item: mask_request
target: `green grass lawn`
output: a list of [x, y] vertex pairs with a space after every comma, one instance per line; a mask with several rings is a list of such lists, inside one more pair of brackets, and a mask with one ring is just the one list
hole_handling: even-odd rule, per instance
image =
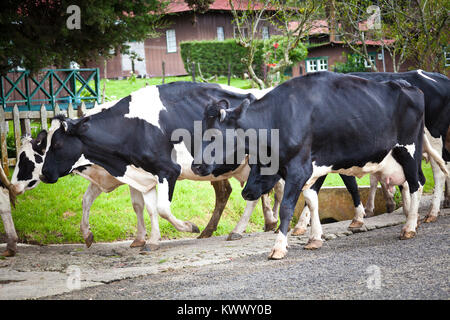
[[[69, 175], [50, 185], [42, 183], [34, 189], [18, 197], [16, 207], [13, 211], [13, 217], [20, 240], [24, 242], [41, 244], [60, 243], [79, 243], [83, 241], [79, 228], [82, 214], [82, 197], [89, 183], [87, 180], [75, 175]], [[136, 232], [136, 217], [131, 204], [128, 187], [124, 185], [110, 193], [100, 195], [94, 203], [91, 209], [90, 220], [91, 229], [97, 242], [121, 240], [133, 238]], [[177, 182], [171, 208], [174, 215], [180, 219], [194, 222], [202, 231], [208, 222], [214, 207], [215, 196], [213, 188], [209, 182], [199, 182], [185, 180]], [[245, 203], [240, 194], [242, 188], [237, 180], [230, 179], [233, 191], [214, 235], [222, 235], [227, 234], [233, 229], [245, 207]], [[134, 82], [123, 80], [107, 80], [106, 94], [114, 99], [121, 98], [142, 87], [147, 83], [150, 85], [162, 83], [160, 77], [150, 79], [138, 79]], [[197, 234], [181, 233], [165, 220], [160, 218], [160, 228], [162, 237], [167, 239], [187, 237], [195, 237]], [[264, 223], [260, 203], [252, 216], [246, 232], [262, 231]], [[432, 192], [434, 183], [430, 165], [424, 163], [423, 167], [427, 182], [424, 192]], [[325, 182], [325, 186], [343, 186], [342, 182], [337, 174], [329, 174]], [[231, 85], [242, 88], [249, 88], [250, 84], [248, 80], [232, 79]], [[191, 77], [168, 77], [165, 82], [185, 80], [189, 81]], [[357, 180], [359, 185], [369, 185], [369, 175]], [[150, 219], [145, 211], [145, 219], [148, 235], [150, 231]], [[226, 84], [227, 78], [220, 78], [218, 82]], [[3, 226], [0, 220], [0, 235], [3, 231]]]

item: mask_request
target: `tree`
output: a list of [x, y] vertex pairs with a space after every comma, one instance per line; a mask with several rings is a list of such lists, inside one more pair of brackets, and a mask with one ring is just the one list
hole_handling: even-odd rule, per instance
[[102, 56], [106, 58], [110, 57], [116, 52], [121, 52], [127, 49], [126, 42], [133, 41], [141, 41], [150, 36], [156, 35], [156, 29], [162, 25], [162, 13], [167, 3], [157, 0], [138, 0], [130, 1], [114, 0], [104, 1], [82, 0], [3, 0], [0, 15], [0, 74], [4, 74], [10, 70], [20, 66], [34, 72], [42, 68], [52, 66], [66, 66], [72, 61], [84, 63]]
[[[305, 58], [307, 53], [305, 46], [302, 47], [301, 40], [312, 26], [312, 21], [319, 12], [322, 5], [320, 0], [301, 0], [283, 1], [273, 0], [251, 1], [245, 1], [238, 3], [235, 8], [235, 1], [229, 0], [234, 19], [233, 21], [237, 29], [237, 42], [248, 49], [248, 54], [243, 59], [246, 65], [251, 79], [261, 88], [274, 85], [280, 77], [275, 77], [294, 63], [293, 58], [298, 58], [303, 52], [303, 56], [300, 60]], [[271, 62], [265, 64], [269, 67], [265, 82], [257, 76], [253, 68], [253, 62], [257, 47], [258, 39], [261, 33], [261, 28], [263, 24], [269, 24], [274, 26], [282, 36], [277, 42], [269, 41], [265, 41], [266, 53], [272, 52], [272, 47], [276, 44], [276, 50], [277, 58]], [[266, 62], [270, 61], [270, 56], [265, 55]]]

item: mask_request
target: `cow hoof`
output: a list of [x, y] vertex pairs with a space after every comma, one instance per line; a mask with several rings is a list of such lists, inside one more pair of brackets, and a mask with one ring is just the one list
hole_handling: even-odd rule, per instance
[[191, 226], [192, 230], [191, 228], [191, 233], [200, 233], [200, 231], [198, 227], [198, 226], [191, 222], [190, 221]]
[[213, 232], [215, 232], [207, 229], [204, 229], [202, 233], [197, 237], [198, 239], [207, 238], [211, 237]]
[[438, 216], [431, 215], [427, 215], [422, 221], [424, 223], [429, 223], [436, 222], [438, 218]]
[[311, 238], [305, 246], [304, 249], [309, 250], [315, 250], [321, 248], [323, 244], [323, 241], [321, 240], [313, 240]]
[[293, 236], [299, 236], [304, 234], [308, 231], [306, 230], [308, 229], [301, 227], [296, 228], [298, 227], [294, 228], [294, 229], [291, 234]]
[[139, 253], [139, 254], [144, 255], [150, 254], [153, 251], [155, 251], [159, 249], [159, 245], [157, 244], [145, 244], [141, 249]]
[[374, 212], [372, 210], [366, 209], [365, 210], [365, 215], [366, 217], [370, 217], [374, 216]]
[[271, 253], [269, 254], [268, 259], [273, 260], [279, 260], [284, 258], [287, 252], [287, 250], [276, 249], [272, 249]]
[[411, 239], [415, 237], [416, 233], [415, 231], [402, 231], [401, 235], [400, 236], [400, 240], [406, 240]]
[[94, 237], [91, 231], [87, 237], [86, 239], [85, 237], [85, 243], [87, 248], [91, 248], [90, 247], [92, 244], [94, 240]]
[[15, 256], [16, 252], [16, 251], [10, 249], [6, 249], [5, 251], [1, 253], [1, 256], [7, 257], [11, 257]]
[[243, 236], [241, 234], [237, 233], [231, 232], [228, 236], [226, 240], [229, 241], [239, 240], [243, 238]]
[[266, 224], [265, 223], [264, 230], [265, 232], [272, 231], [276, 229], [277, 227], [277, 222], [272, 223]]
[[359, 229], [363, 227], [364, 223], [364, 222], [356, 220], [352, 220], [352, 221], [348, 228], [350, 230], [355, 229]]
[[146, 243], [145, 240], [140, 240], [136, 239], [131, 243], [130, 247], [133, 248], [140, 247], [144, 247]]

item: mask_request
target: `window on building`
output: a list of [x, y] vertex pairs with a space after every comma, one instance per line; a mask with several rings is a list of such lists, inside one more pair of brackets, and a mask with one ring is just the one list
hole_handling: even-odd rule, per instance
[[168, 29], [170, 30], [166, 30], [166, 35], [167, 49], [167, 53], [170, 53], [177, 52], [176, 38], [175, 31], [174, 29]]
[[265, 40], [270, 38], [269, 31], [269, 27], [265, 26], [264, 26], [262, 28], [262, 39]]
[[[375, 65], [376, 65], [376, 53], [369, 53], [369, 57], [371, 62]], [[364, 64], [366, 68], [371, 68], [370, 64], [368, 63], [366, 59], [364, 59]]]
[[[248, 28], [244, 27], [241, 27], [241, 31], [244, 37], [244, 38], [248, 38]], [[235, 27], [233, 28], [234, 38], [240, 37], [239, 36], [239, 31], [237, 27]]]
[[217, 27], [217, 40], [222, 41], [224, 40], [224, 31], [223, 27]]
[[316, 58], [306, 59], [306, 71], [307, 73], [321, 71], [327, 71], [328, 69], [328, 57], [318, 57], [320, 58]]

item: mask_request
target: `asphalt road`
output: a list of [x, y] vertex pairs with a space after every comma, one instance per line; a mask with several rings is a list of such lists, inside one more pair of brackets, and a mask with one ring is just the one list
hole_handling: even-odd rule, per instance
[[223, 263], [164, 272], [159, 274], [118, 281], [61, 295], [49, 297], [45, 299], [192, 299], [205, 300], [282, 299], [449, 299], [450, 283], [449, 279], [450, 259], [449, 250], [450, 216], [443, 216], [434, 223], [421, 225], [415, 239], [404, 241], [399, 240], [401, 225], [394, 226], [351, 235], [324, 242], [324, 246], [319, 251], [307, 251], [299, 244], [292, 245], [289, 249], [287, 257], [280, 261], [271, 261], [267, 259], [267, 253], [233, 259]]

